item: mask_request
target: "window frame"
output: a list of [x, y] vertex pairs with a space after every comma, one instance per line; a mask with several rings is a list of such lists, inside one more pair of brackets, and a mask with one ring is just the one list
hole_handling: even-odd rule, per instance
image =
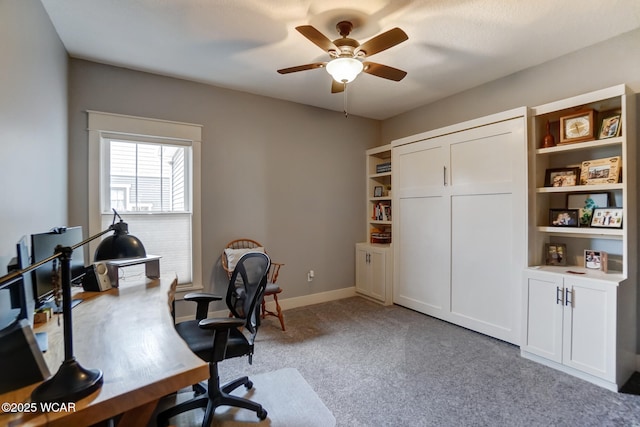
[[[202, 289], [201, 218], [201, 143], [202, 125], [102, 112], [87, 110], [88, 118], [88, 192], [87, 196], [88, 206], [88, 235], [93, 235], [102, 231], [101, 226], [102, 208], [101, 201], [102, 193], [100, 185], [105, 165], [102, 153], [102, 139], [123, 139], [129, 141], [170, 143], [176, 145], [191, 145], [191, 186], [192, 234], [191, 238], [192, 246], [192, 282], [187, 284], [180, 284], [180, 289], [184, 291]], [[99, 244], [99, 239], [89, 243], [90, 259]]]

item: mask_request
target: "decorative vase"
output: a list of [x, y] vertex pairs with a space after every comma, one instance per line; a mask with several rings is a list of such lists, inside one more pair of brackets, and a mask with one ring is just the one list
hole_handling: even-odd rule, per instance
[[546, 125], [547, 131], [547, 133], [544, 138], [542, 148], [548, 148], [552, 147], [556, 145], [555, 142], [554, 138], [550, 131], [550, 123], [548, 120]]

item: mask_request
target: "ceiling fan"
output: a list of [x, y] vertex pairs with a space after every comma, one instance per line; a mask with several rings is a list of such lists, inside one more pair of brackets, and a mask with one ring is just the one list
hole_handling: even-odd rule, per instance
[[376, 36], [362, 44], [355, 40], [348, 37], [353, 28], [353, 24], [349, 21], [341, 21], [335, 26], [341, 37], [332, 41], [311, 25], [306, 25], [295, 27], [299, 32], [313, 43], [327, 52], [332, 59], [327, 62], [319, 62], [276, 70], [281, 74], [285, 74], [319, 68], [326, 68], [329, 74], [333, 77], [332, 81], [331, 92], [336, 93], [344, 91], [347, 83], [353, 81], [361, 71], [379, 77], [395, 81], [400, 81], [408, 74], [402, 70], [385, 65], [363, 60], [368, 57], [397, 45], [408, 39], [407, 34], [399, 28], [394, 28]]

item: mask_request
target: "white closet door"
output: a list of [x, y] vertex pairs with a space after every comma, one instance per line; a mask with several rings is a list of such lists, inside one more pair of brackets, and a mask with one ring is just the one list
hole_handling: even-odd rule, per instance
[[394, 257], [397, 261], [394, 270], [394, 302], [425, 313], [437, 316], [449, 311], [450, 300], [449, 295], [450, 268], [449, 263], [449, 249], [450, 241], [448, 232], [450, 218], [444, 184], [447, 159], [446, 148], [438, 142], [424, 141], [398, 148], [394, 155], [394, 191], [398, 196], [398, 201], [394, 206], [394, 213], [398, 227], [394, 229], [394, 239], [402, 243], [394, 246]]
[[507, 341], [517, 343], [519, 339], [521, 280], [519, 273], [523, 264], [525, 204], [524, 200], [525, 140], [523, 134], [523, 119], [514, 119], [453, 134], [446, 139], [450, 140], [451, 200], [451, 320], [458, 324]]
[[526, 203], [526, 120], [524, 115], [483, 122], [475, 121], [469, 126], [444, 129], [440, 135], [434, 130], [421, 139], [417, 136], [415, 141], [404, 140], [392, 149], [394, 172], [394, 302], [459, 325], [516, 344], [520, 342], [521, 272], [525, 264]]

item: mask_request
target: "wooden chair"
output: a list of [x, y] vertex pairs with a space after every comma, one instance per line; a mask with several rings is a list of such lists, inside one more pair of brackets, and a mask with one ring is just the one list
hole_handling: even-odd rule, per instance
[[[263, 319], [268, 315], [270, 315], [278, 318], [283, 332], [285, 329], [284, 317], [278, 301], [278, 296], [283, 290], [276, 284], [280, 268], [285, 264], [277, 263], [272, 261], [270, 269], [267, 277], [268, 281], [261, 307], [261, 315]], [[260, 249], [266, 253], [262, 244], [254, 240], [244, 238], [231, 241], [227, 244], [225, 249], [235, 250]], [[224, 251], [221, 257], [222, 265], [230, 278], [233, 273], [233, 260], [229, 260], [227, 251]], [[266, 309], [265, 300], [267, 296], [272, 296], [275, 302], [276, 312], [270, 311]], [[239, 256], [242, 252], [240, 250]]]

